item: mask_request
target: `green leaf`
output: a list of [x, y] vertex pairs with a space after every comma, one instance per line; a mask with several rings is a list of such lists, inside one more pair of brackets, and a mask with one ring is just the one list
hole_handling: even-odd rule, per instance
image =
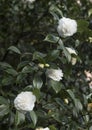
[[17, 69], [21, 69], [26, 66], [28, 65], [29, 61], [21, 61], [23, 62], [19, 63]]
[[46, 57], [46, 61], [48, 62], [51, 61], [49, 62], [53, 61], [59, 57], [60, 51], [58, 50], [54, 50], [49, 53], [48, 54]]
[[50, 84], [52, 88], [53, 88], [56, 93], [57, 93], [61, 90], [62, 86], [62, 84], [60, 82], [52, 80], [50, 80]]
[[62, 122], [62, 118], [58, 110], [55, 112], [54, 112], [52, 116], [54, 120], [55, 120], [60, 123]]
[[78, 25], [78, 32], [81, 32], [79, 33], [86, 31], [87, 31], [89, 23], [87, 22], [89, 21], [83, 20], [82, 19], [77, 21]]
[[41, 94], [40, 89], [36, 88], [35, 89], [34, 87], [33, 92], [37, 99], [38, 102], [41, 96]]
[[61, 39], [60, 39], [58, 43], [59, 43], [60, 47], [59, 45], [58, 49], [62, 49], [64, 54], [65, 54], [66, 57], [69, 62], [71, 61], [71, 55], [64, 45]]
[[40, 89], [42, 87], [43, 83], [43, 82], [39, 75], [36, 75], [34, 78], [33, 82], [33, 86], [36, 88]]
[[7, 63], [3, 62], [0, 62], [0, 67], [2, 67], [4, 69], [8, 68], [12, 68], [12, 66]]
[[58, 17], [58, 15], [61, 17], [63, 17], [63, 13], [62, 12], [57, 6], [53, 5], [51, 5], [50, 9], [50, 13], [56, 13]]
[[51, 125], [49, 126], [50, 130], [57, 130], [54, 125]]
[[18, 111], [16, 111], [15, 120], [15, 125], [17, 126], [25, 121], [25, 115], [22, 113]]
[[[57, 107], [55, 103], [51, 102], [49, 103], [47, 103], [41, 107], [45, 108], [47, 110], [55, 110]], [[50, 114], [51, 116], [51, 113], [47, 113]]]
[[75, 96], [73, 92], [69, 89], [67, 91], [70, 96], [73, 100], [75, 100]]
[[8, 104], [8, 100], [1, 96], [0, 97], [0, 104]]
[[12, 68], [7, 69], [5, 71], [9, 74], [13, 76], [15, 76], [19, 73], [17, 71]]
[[4, 117], [3, 116], [8, 114], [9, 112], [9, 106], [4, 104], [3, 104], [1, 105], [0, 106], [0, 117]]
[[51, 34], [49, 34], [49, 36], [48, 34], [44, 40], [45, 41], [47, 41], [53, 43], [57, 43], [59, 41], [59, 37], [57, 37]]
[[63, 100], [62, 100], [59, 98], [55, 98], [55, 102], [56, 101], [58, 105], [60, 105], [61, 108], [66, 109], [66, 105], [65, 107], [64, 104]]
[[37, 116], [35, 112], [33, 111], [31, 111], [30, 114], [32, 120], [34, 125], [35, 126], [37, 122]]
[[11, 46], [7, 49], [10, 50], [18, 54], [21, 54], [20, 50], [18, 48], [14, 46]]
[[24, 67], [21, 72], [26, 74], [27, 73], [31, 73], [32, 71], [32, 67], [29, 65], [28, 65]]
[[4, 77], [2, 81], [2, 85], [9, 85], [14, 83], [14, 78], [10, 76], [6, 77]]
[[27, 86], [22, 90], [27, 91], [31, 91], [33, 87], [32, 85], [29, 85]]
[[75, 102], [75, 106], [78, 112], [81, 111], [82, 111], [83, 107], [83, 106], [79, 99], [75, 99], [74, 102]]
[[58, 15], [54, 12], [50, 11], [50, 13], [54, 18], [54, 20], [59, 20], [59, 19]]
[[22, 83], [23, 81], [23, 79], [24, 81], [27, 76], [26, 73], [21, 73], [17, 76], [16, 83]]
[[74, 102], [74, 104], [76, 108], [77, 112], [81, 111], [83, 108], [82, 104], [79, 99], [76, 98], [74, 94], [71, 90], [67, 90], [68, 93]]
[[46, 54], [41, 53], [36, 51], [36, 52], [33, 53], [33, 60], [37, 60], [42, 63], [45, 63], [44, 59], [46, 55]]
[[79, 114], [76, 108], [74, 107], [72, 111], [73, 111], [73, 115], [74, 117], [78, 117], [78, 113]]

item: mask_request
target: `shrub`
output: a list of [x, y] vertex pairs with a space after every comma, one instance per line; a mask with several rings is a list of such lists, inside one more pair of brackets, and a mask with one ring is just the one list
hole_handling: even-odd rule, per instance
[[[92, 44], [92, 21], [91, 23], [92, 12], [91, 1], [85, 0], [82, 1], [78, 0], [68, 0], [70, 1], [62, 0], [41, 0], [43, 1], [35, 0], [1, 0], [0, 3], [0, 68], [0, 129], [15, 130], [32, 130], [36, 129], [43, 130], [83, 130], [92, 129], [92, 72], [92, 63], [91, 58]], [[18, 98], [16, 105], [15, 101], [18, 94], [22, 94], [22, 96]]]

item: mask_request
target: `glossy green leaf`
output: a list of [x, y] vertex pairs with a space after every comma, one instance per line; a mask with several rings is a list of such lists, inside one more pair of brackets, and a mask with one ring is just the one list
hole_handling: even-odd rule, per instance
[[63, 51], [63, 52], [66, 57], [69, 63], [71, 60], [71, 55], [64, 45], [61, 39], [60, 39], [58, 43], [59, 43], [59, 45], [58, 49], [64, 50]]
[[74, 94], [71, 90], [67, 90], [68, 93], [74, 102], [74, 104], [78, 112], [82, 110], [83, 108], [83, 106], [79, 99], [76, 98]]
[[9, 64], [5, 62], [0, 62], [0, 67], [2, 67], [4, 69], [8, 68], [12, 68], [13, 67]]
[[54, 50], [50, 52], [49, 52], [47, 56], [46, 57], [46, 61], [49, 62], [56, 60], [59, 56], [60, 52], [59, 50]]
[[62, 84], [60, 82], [52, 80], [50, 80], [50, 84], [52, 88], [53, 88], [56, 93], [57, 93], [61, 90], [62, 86]]
[[35, 126], [37, 122], [37, 116], [35, 112], [33, 111], [31, 111], [30, 114], [32, 120], [34, 125]]
[[35, 89], [34, 87], [33, 92], [37, 99], [38, 102], [41, 96], [41, 94], [40, 89], [36, 88]]
[[75, 99], [74, 102], [75, 102], [75, 106], [78, 111], [82, 111], [83, 107], [83, 106], [79, 99]]
[[63, 17], [63, 13], [62, 12], [58, 7], [53, 4], [52, 4], [50, 8], [50, 12], [52, 13], [52, 12], [57, 14], [57, 16], [60, 15], [58, 16]]
[[14, 83], [14, 78], [10, 76], [6, 76], [8, 77], [4, 77], [2, 81], [2, 85], [9, 85]]
[[57, 43], [59, 41], [59, 37], [55, 36], [51, 34], [49, 34], [49, 36], [48, 34], [44, 40], [45, 41], [47, 41], [53, 43]]
[[73, 90], [72, 92], [69, 88], [67, 91], [70, 96], [73, 100], [75, 100], [75, 96], [73, 92]]
[[0, 96], [0, 104], [8, 104], [8, 100], [2, 96]]
[[4, 71], [13, 76], [17, 76], [18, 72], [12, 68], [11, 69], [7, 69]]
[[0, 105], [0, 117], [2, 117], [8, 114], [9, 112], [9, 107], [10, 106], [4, 104]]
[[15, 120], [15, 125], [17, 126], [25, 121], [25, 115], [22, 113], [18, 111], [16, 111]]
[[33, 60], [37, 60], [42, 63], [46, 62], [44, 60], [44, 56], [45, 58], [46, 54], [39, 52], [34, 52], [33, 55]]
[[10, 50], [18, 54], [21, 54], [20, 50], [18, 48], [14, 46], [11, 46], [7, 49]]

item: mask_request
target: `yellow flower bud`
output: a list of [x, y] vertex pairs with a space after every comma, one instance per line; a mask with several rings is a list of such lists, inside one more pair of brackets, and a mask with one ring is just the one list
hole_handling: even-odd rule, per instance
[[45, 67], [49, 67], [50, 65], [49, 64], [45, 64]]
[[65, 97], [64, 101], [67, 105], [69, 102], [70, 101], [66, 98]]
[[39, 63], [38, 66], [43, 69], [44, 68], [44, 64]]

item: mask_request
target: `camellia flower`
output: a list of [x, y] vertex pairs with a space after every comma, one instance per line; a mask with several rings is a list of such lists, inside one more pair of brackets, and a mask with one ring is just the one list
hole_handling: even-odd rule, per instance
[[62, 80], [63, 74], [62, 70], [60, 69], [47, 69], [47, 72], [46, 73], [48, 77], [56, 81], [58, 81]]
[[16, 109], [24, 113], [29, 112], [27, 111], [32, 111], [35, 105], [36, 100], [36, 96], [31, 92], [26, 91], [24, 92], [20, 92], [22, 93], [18, 94], [14, 101], [14, 105]]
[[[70, 54], [73, 54], [77, 56], [77, 54], [75, 50], [71, 48], [67, 47], [66, 48]], [[77, 61], [76, 57], [72, 57], [71, 60], [72, 65], [75, 65]]]
[[50, 130], [48, 127], [44, 128], [39, 127], [41, 128], [36, 128], [36, 130]]
[[63, 17], [63, 19], [62, 17], [59, 21], [59, 24], [57, 28], [57, 30], [60, 36], [63, 37], [71, 36], [75, 33], [77, 32], [77, 24], [75, 20], [68, 18]]

